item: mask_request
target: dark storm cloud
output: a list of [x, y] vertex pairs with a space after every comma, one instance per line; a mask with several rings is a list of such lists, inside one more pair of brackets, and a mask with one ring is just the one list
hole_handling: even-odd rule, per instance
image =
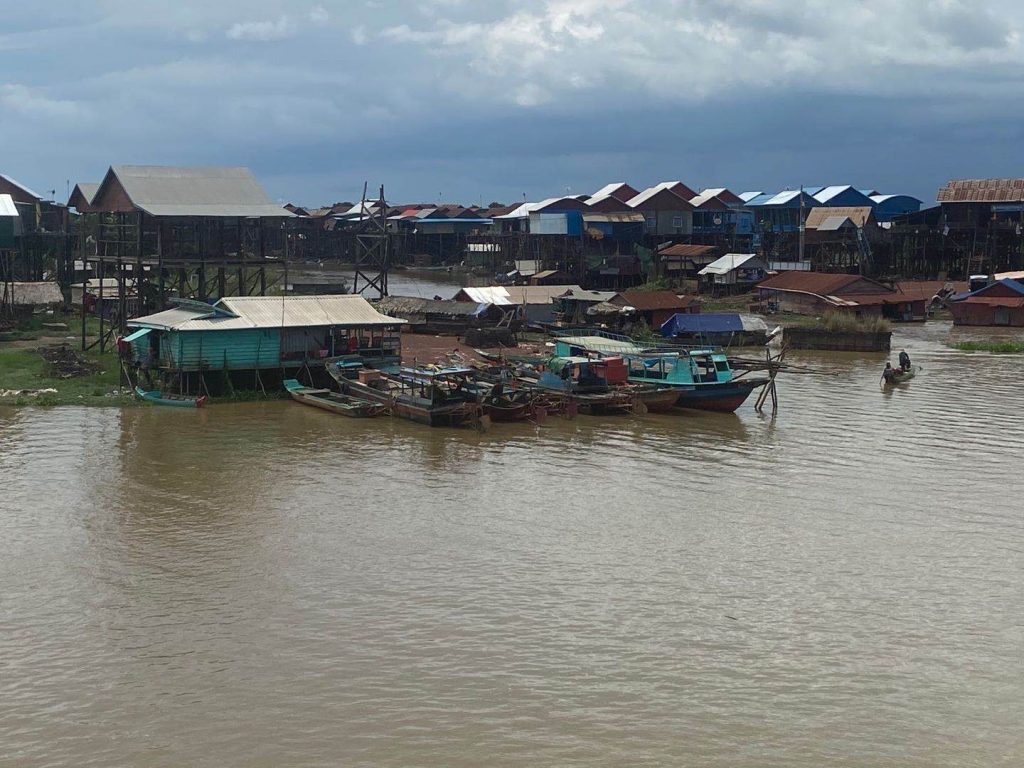
[[532, 0], [480, 3], [440, 0], [419, 3], [235, 0], [214, 3], [105, 0], [89, 3], [56, 0], [41, 7], [11, 9], [0, 32], [0, 170], [44, 189], [63, 188], [64, 180], [96, 180], [111, 162], [251, 165], [275, 197], [309, 203], [355, 197], [364, 181], [385, 182], [394, 198], [433, 200], [515, 199], [591, 191], [612, 179], [640, 185], [677, 177], [694, 186], [770, 189], [802, 183], [851, 183], [928, 196], [949, 176], [1020, 175], [1005, 158], [1019, 157], [1024, 63], [1019, 9], [1015, 1], [875, 0], [846, 4], [815, 0]]

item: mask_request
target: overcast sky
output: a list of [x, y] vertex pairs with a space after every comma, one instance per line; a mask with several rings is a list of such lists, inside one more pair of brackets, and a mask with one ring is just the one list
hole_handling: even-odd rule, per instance
[[591, 192], [611, 180], [640, 186], [677, 178], [694, 188], [727, 186], [735, 191], [846, 183], [932, 199], [946, 179], [1024, 175], [1024, 7], [1016, 0], [374, 0], [48, 0], [4, 5], [0, 37], [0, 171], [64, 200], [66, 181], [98, 181], [111, 163], [247, 165], [276, 199], [308, 205], [357, 198], [364, 182], [386, 184], [389, 200], [482, 203]]

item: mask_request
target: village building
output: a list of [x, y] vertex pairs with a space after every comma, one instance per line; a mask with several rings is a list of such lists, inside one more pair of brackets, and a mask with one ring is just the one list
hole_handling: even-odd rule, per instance
[[478, 304], [491, 304], [501, 307], [517, 307], [522, 320], [533, 323], [549, 323], [554, 321], [555, 315], [554, 299], [571, 291], [582, 291], [581, 285], [539, 285], [470, 287], [462, 288], [455, 295], [453, 300]]
[[1008, 278], [996, 281], [967, 295], [967, 296], [948, 305], [955, 325], [964, 326], [993, 326], [1024, 327], [1024, 282]]
[[618, 293], [610, 299], [608, 303], [623, 308], [630, 308], [638, 318], [643, 320], [650, 329], [657, 329], [676, 313], [699, 313], [701, 306], [699, 298], [692, 296], [681, 296], [669, 290], [627, 290]]
[[242, 296], [222, 298], [212, 305], [188, 300], [177, 300], [170, 309], [129, 320], [127, 326], [135, 330], [124, 339], [132, 345], [134, 359], [146, 370], [169, 377], [180, 374], [201, 374], [211, 372], [248, 372], [276, 370], [285, 378], [303, 368], [322, 367], [325, 358], [343, 355], [357, 356], [382, 367], [398, 365], [401, 354], [401, 343], [398, 331], [406, 321], [381, 314], [360, 295], [285, 297]]
[[680, 182], [662, 182], [645, 190], [629, 200], [627, 204], [630, 209], [643, 214], [648, 235], [687, 235], [692, 233], [693, 221], [693, 207], [689, 201], [696, 194]]
[[99, 188], [99, 183], [90, 183], [80, 182], [75, 185], [68, 200], [67, 207], [76, 211], [81, 214], [93, 212], [92, 201]]
[[813, 272], [784, 272], [767, 278], [757, 286], [760, 297], [777, 310], [802, 314], [819, 315], [829, 311], [850, 312], [858, 316], [879, 316], [896, 321], [925, 320], [928, 301], [917, 295], [906, 295], [887, 285], [859, 275]]
[[728, 253], [698, 271], [702, 284], [713, 293], [737, 293], [749, 290], [766, 276], [768, 269], [767, 264], [754, 253], [741, 254], [737, 253]]

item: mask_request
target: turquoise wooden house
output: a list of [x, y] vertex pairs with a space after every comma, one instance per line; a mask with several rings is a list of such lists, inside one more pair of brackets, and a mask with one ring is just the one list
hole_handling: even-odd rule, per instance
[[210, 305], [197, 301], [177, 300], [172, 308], [150, 315], [129, 320], [127, 325], [134, 330], [125, 340], [131, 344], [134, 359], [145, 369], [181, 373], [223, 371], [295, 370], [304, 366], [321, 366], [325, 358], [348, 355], [372, 358], [381, 366], [397, 365], [400, 360], [400, 327], [406, 321], [380, 314], [363, 297], [355, 295], [331, 295], [327, 296], [247, 297], [225, 297]]

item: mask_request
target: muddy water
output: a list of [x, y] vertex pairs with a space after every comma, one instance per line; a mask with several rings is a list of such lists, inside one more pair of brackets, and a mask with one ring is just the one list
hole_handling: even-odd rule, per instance
[[897, 336], [924, 371], [910, 384], [885, 394], [877, 388], [881, 357], [802, 355], [796, 361], [829, 369], [833, 375], [785, 377], [776, 420], [757, 416], [748, 404], [735, 416], [688, 414], [497, 427], [487, 434], [434, 430], [400, 422], [346, 420], [287, 402], [214, 407], [205, 411], [74, 409], [0, 411], [0, 765], [153, 766], [624, 766], [983, 766], [1024, 764], [1024, 519], [1022, 512], [1021, 358], [958, 353], [942, 346], [949, 327], [933, 324]]

